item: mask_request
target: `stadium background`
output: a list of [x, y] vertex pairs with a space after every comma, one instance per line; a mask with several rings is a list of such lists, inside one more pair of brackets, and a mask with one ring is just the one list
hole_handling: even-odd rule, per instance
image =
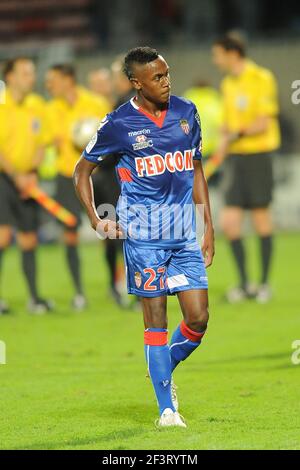
[[[49, 66], [58, 62], [73, 62], [76, 66], [80, 83], [85, 84], [88, 72], [94, 68], [109, 66], [117, 55], [138, 44], [157, 46], [171, 66], [172, 92], [180, 95], [199, 78], [209, 80], [217, 88], [221, 77], [211, 62], [210, 47], [214, 38], [228, 29], [240, 29], [248, 39], [250, 56], [259, 63], [271, 69], [278, 79], [281, 111], [282, 147], [275, 158], [276, 185], [273, 210], [277, 234], [276, 253], [272, 274], [275, 297], [266, 307], [247, 302], [241, 306], [228, 306], [222, 302], [222, 293], [235, 278], [235, 272], [221, 234], [217, 238], [215, 263], [210, 272], [211, 330], [201, 352], [192, 360], [184, 373], [178, 372], [180, 392], [187, 397], [193, 387], [202, 416], [191, 413], [187, 416], [191, 428], [185, 438], [176, 430], [158, 437], [151, 429], [151, 418], [155, 407], [149, 384], [145, 384], [141, 337], [142, 327], [139, 312], [118, 310], [106, 291], [106, 270], [97, 241], [87, 223], [82, 228], [82, 256], [90, 306], [82, 316], [75, 316], [69, 309], [67, 292], [70, 287], [64, 268], [59, 243], [43, 246], [38, 261], [43, 270], [43, 290], [55, 299], [58, 308], [50, 318], [30, 318], [24, 310], [25, 287], [20, 272], [17, 251], [12, 247], [5, 260], [3, 290], [16, 306], [14, 315], [0, 319], [0, 339], [6, 342], [7, 364], [0, 367], [3, 413], [0, 448], [173, 448], [175, 435], [177, 448], [298, 448], [296, 410], [300, 408], [295, 391], [299, 368], [291, 363], [291, 342], [300, 338], [299, 303], [300, 160], [299, 105], [291, 103], [292, 83], [300, 78], [300, 7], [297, 1], [280, 1], [202, 0], [109, 0], [26, 0], [0, 0], [0, 62], [18, 55], [33, 57], [37, 65], [38, 77], [37, 90], [44, 94], [43, 77]], [[57, 241], [56, 224], [46, 216], [41, 237], [43, 241]], [[214, 219], [218, 228], [218, 212], [222, 202], [218, 184], [211, 186]], [[258, 272], [255, 243], [248, 224], [250, 263], [253, 276]], [[179, 310], [171, 299], [170, 326], [175, 325]], [[51, 194], [53, 184], [49, 181], [43, 184]], [[190, 396], [189, 410], [196, 406]]]

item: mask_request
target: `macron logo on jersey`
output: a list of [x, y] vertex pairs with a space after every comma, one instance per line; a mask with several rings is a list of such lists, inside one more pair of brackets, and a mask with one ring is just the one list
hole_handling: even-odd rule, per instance
[[176, 171], [182, 172], [183, 171], [190, 171], [194, 169], [193, 164], [193, 160], [194, 150], [185, 150], [184, 153], [177, 151], [173, 153], [170, 152], [166, 153], [164, 157], [158, 154], [150, 156], [142, 157], [135, 157], [135, 165], [137, 174], [139, 177], [150, 176], [156, 176], [164, 173], [166, 170], [172, 173]]
[[141, 135], [149, 134], [152, 132], [148, 129], [143, 129], [141, 130], [128, 132], [128, 136], [131, 137], [135, 137]]

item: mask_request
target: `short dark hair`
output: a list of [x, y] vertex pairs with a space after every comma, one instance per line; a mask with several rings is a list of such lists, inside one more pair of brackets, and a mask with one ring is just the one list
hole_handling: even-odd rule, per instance
[[33, 62], [31, 58], [27, 57], [20, 56], [13, 58], [6, 61], [3, 68], [3, 76], [6, 81], [8, 75], [14, 70], [15, 66], [18, 62], [24, 61]]
[[220, 46], [227, 51], [236, 51], [240, 56], [241, 57], [245, 57], [246, 55], [246, 44], [244, 39], [240, 34], [236, 32], [231, 32], [233, 33], [228, 33], [222, 37], [219, 38], [214, 41], [214, 45], [216, 45]]
[[133, 78], [133, 72], [132, 68], [134, 64], [146, 64], [155, 60], [159, 57], [157, 50], [149, 47], [137, 47], [128, 51], [125, 57], [124, 62], [123, 70], [125, 74], [129, 80]]
[[71, 64], [62, 63], [60, 64], [55, 64], [50, 67], [50, 70], [56, 71], [60, 73], [65, 76], [72, 78], [75, 82], [76, 80], [76, 72], [75, 67]]

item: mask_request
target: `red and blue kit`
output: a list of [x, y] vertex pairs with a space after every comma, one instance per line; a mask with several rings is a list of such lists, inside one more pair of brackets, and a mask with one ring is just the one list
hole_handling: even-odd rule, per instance
[[124, 253], [127, 274], [128, 292], [140, 296], [153, 297], [175, 293], [182, 290], [195, 289], [207, 289], [207, 277], [202, 254], [196, 239], [196, 219], [192, 196], [194, 173], [193, 160], [201, 160], [201, 132], [200, 119], [195, 105], [186, 99], [175, 96], [171, 96], [166, 110], [162, 111], [159, 119], [139, 108], [134, 98], [104, 118], [101, 123], [97, 133], [92, 139], [83, 153], [84, 158], [100, 165], [104, 159], [117, 154], [119, 158], [116, 170], [121, 189], [117, 212], [120, 224], [125, 234]]

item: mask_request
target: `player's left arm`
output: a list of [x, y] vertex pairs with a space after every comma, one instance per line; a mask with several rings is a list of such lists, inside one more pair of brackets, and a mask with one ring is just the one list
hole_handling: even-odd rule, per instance
[[213, 260], [215, 250], [214, 247], [214, 232], [211, 214], [209, 196], [207, 182], [204, 174], [201, 159], [202, 161], [202, 154], [201, 152], [202, 146], [201, 123], [199, 115], [195, 106], [193, 106], [193, 124], [190, 135], [191, 137], [191, 147], [194, 153], [194, 171], [193, 194], [193, 199], [196, 206], [196, 210], [198, 210], [197, 205], [202, 205], [204, 208], [204, 217], [205, 231], [201, 248], [205, 261], [205, 266], [207, 267], [211, 265]]
[[245, 128], [240, 130], [238, 133], [232, 133], [234, 134], [228, 136], [228, 140], [231, 141], [237, 140], [239, 138], [248, 136], [252, 136], [256, 135], [261, 134], [267, 131], [268, 127], [269, 127], [270, 117], [265, 115], [260, 115], [262, 116], [259, 116], [254, 120], [252, 124]]
[[204, 215], [205, 231], [204, 235], [201, 249], [205, 260], [205, 266], [209, 267], [212, 263], [215, 251], [214, 244], [214, 231], [211, 213], [209, 195], [207, 182], [204, 174], [202, 165], [201, 160], [194, 160], [194, 175], [193, 194], [193, 198], [195, 205], [202, 205], [204, 208]]

